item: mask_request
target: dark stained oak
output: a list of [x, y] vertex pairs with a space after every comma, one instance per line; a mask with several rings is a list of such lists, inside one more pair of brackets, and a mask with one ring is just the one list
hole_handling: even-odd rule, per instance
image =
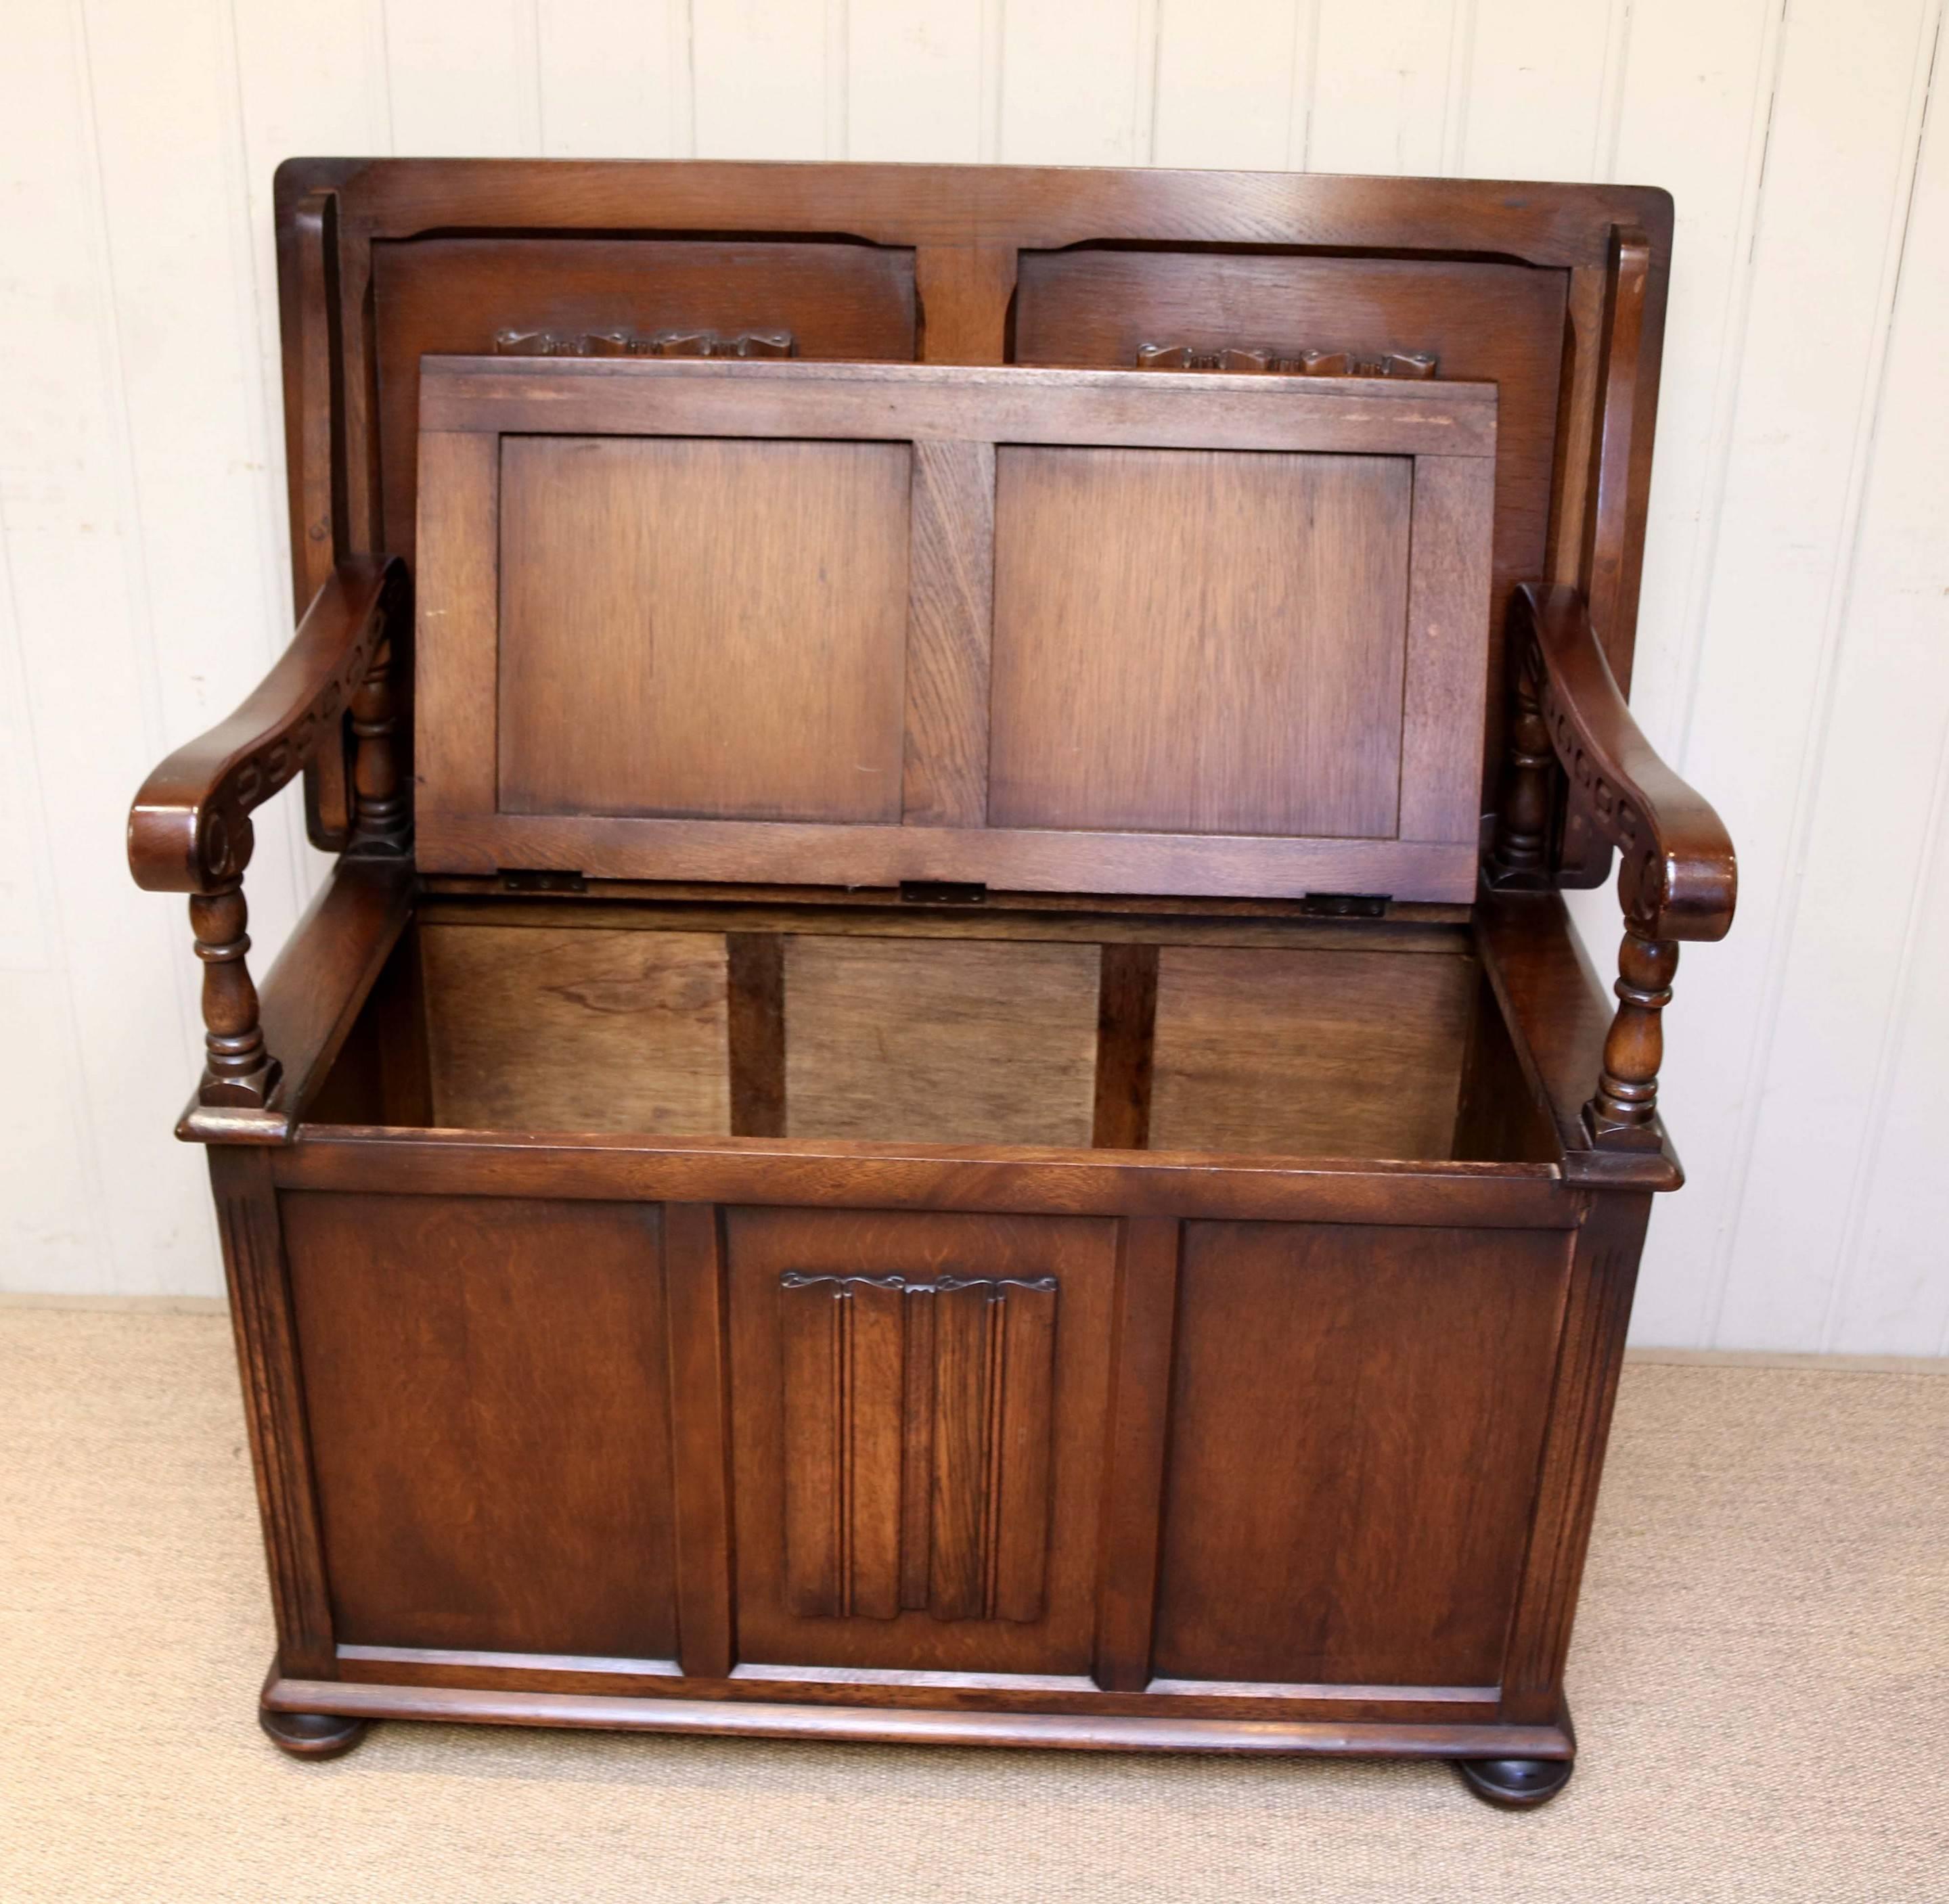
[[260, 1725], [268, 1737], [289, 1756], [302, 1760], [319, 1760], [339, 1756], [360, 1744], [368, 1729], [368, 1721], [329, 1714], [309, 1713], [286, 1713], [261, 1708], [259, 1716]]
[[[601, 1655], [671, 1657], [676, 1653], [670, 1430], [660, 1402], [667, 1380], [657, 1212], [639, 1206], [300, 1195], [282, 1199], [284, 1231], [337, 1636], [341, 1642], [524, 1651], [557, 1646]], [[603, 1556], [620, 1548], [635, 1556], [626, 1573], [609, 1568]], [[518, 1489], [488, 1480], [518, 1470], [533, 1480]]]
[[1554, 1343], [1570, 1263], [1561, 1235], [1191, 1224], [1184, 1237], [1155, 1651], [1158, 1672], [1187, 1680], [1476, 1684], [1500, 1681], [1510, 1601], [1523, 1561], [1537, 1455], [1550, 1408]]
[[915, 318], [912, 258], [900, 250], [812, 242], [763, 244], [554, 236], [511, 247], [500, 238], [455, 234], [408, 243], [381, 243], [371, 256], [377, 322], [371, 343], [380, 366], [378, 417], [383, 460], [384, 545], [410, 558], [413, 553], [419, 361], [426, 354], [492, 352], [502, 331], [629, 331], [648, 335], [671, 329], [736, 333], [788, 328], [797, 353], [810, 359], [899, 359], [912, 356]]
[[[294, 1757], [346, 1750], [375, 1718], [1021, 1747], [1446, 1756], [1490, 1803], [1528, 1807], [1562, 1790], [1575, 1756], [1564, 1673], [1651, 1197], [1680, 1182], [1655, 1095], [1677, 946], [1728, 929], [1736, 874], [1724, 827], [1651, 751], [1627, 709], [1672, 228], [1669, 199], [1636, 188], [1090, 169], [300, 159], [275, 187], [297, 640], [244, 707], [153, 775], [131, 818], [138, 881], [191, 895], [209, 1056], [179, 1135], [208, 1145], [278, 1634], [260, 1723]], [[251, 813], [302, 772], [312, 837], [341, 857], [260, 992], [247, 967]], [[1625, 936], [1608, 999], [1556, 889], [1599, 881], [1617, 850]]]
[[1512, 1758], [1488, 1760], [1458, 1759], [1455, 1764], [1465, 1783], [1478, 1797], [1501, 1809], [1526, 1810], [1549, 1802], [1567, 1785], [1574, 1769], [1571, 1760]]

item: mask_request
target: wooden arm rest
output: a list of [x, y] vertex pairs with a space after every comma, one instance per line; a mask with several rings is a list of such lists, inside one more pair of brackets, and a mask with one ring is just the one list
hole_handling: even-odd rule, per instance
[[406, 570], [397, 559], [363, 557], [339, 563], [309, 606], [289, 646], [258, 689], [226, 720], [169, 756], [151, 774], [132, 805], [127, 834], [129, 862], [136, 883], [148, 890], [188, 893], [196, 956], [203, 962], [207, 1063], [198, 1092], [199, 1105], [263, 1110], [272, 1104], [283, 1067], [266, 1046], [257, 993], [245, 961], [250, 947], [242, 878], [254, 846], [250, 812], [286, 784], [328, 740], [338, 745], [348, 712], [357, 744], [353, 833], [347, 856], [404, 863], [410, 850], [410, 819], [393, 753], [390, 630], [406, 604]]
[[135, 882], [146, 890], [209, 895], [232, 887], [250, 859], [253, 840], [249, 812], [291, 781], [337, 725], [365, 681], [405, 591], [405, 570], [396, 558], [356, 558], [339, 564], [309, 606], [288, 648], [260, 686], [226, 720], [173, 753], [150, 775], [132, 806], [128, 828], [128, 856]]
[[1542, 892], [1552, 887], [1545, 844], [1554, 772], [1560, 766], [1594, 829], [1620, 850], [1619, 895], [1625, 923], [1615, 992], [1619, 1004], [1606, 1037], [1595, 1094], [1583, 1109], [1582, 1122], [1590, 1144], [1605, 1149], [1659, 1150], [1664, 1142], [1656, 1116], [1657, 1075], [1662, 1058], [1661, 1011], [1671, 999], [1680, 940], [1717, 940], [1730, 928], [1736, 898], [1736, 864], [1731, 840], [1714, 810], [1659, 759], [1633, 720], [1597, 641], [1585, 602], [1573, 588], [1525, 585], [1512, 598], [1509, 633], [1514, 701], [1508, 768], [1486, 879], [1493, 890]]
[[1531, 586], [1518, 589], [1512, 602], [1510, 632], [1518, 666], [1528, 675], [1551, 747], [1599, 831], [1621, 850], [1620, 894], [1627, 920], [1639, 936], [1649, 940], [1717, 940], [1731, 927], [1736, 896], [1736, 860], [1730, 836], [1714, 809], [1659, 758], [1636, 723], [1599, 647], [1583, 599], [1574, 588]]

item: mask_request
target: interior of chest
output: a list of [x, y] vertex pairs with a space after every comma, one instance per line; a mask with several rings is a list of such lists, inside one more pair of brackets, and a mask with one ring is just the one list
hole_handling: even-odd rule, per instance
[[1494, 385], [1105, 371], [427, 357], [422, 365], [415, 691], [420, 906], [319, 1099], [313, 1121], [480, 1129], [1359, 1159], [1528, 1160], [1550, 1154], [1490, 992], [1467, 925], [1477, 876], [1498, 399]]
[[1091, 909], [1052, 900], [965, 909], [860, 895], [852, 902], [515, 898], [429, 895], [392, 957], [311, 1114], [317, 1123], [541, 1132], [743, 1137], [1332, 1158], [1541, 1161], [1553, 1154], [1466, 924], [1437, 920], [1314, 921], [1294, 906], [1209, 910]]

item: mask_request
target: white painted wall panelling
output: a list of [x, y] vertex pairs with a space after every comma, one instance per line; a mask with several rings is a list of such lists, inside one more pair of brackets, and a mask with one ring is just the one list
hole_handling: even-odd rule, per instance
[[[1949, 379], [1938, 334], [1949, 298], [1949, 140], [1927, 109], [1941, 0], [1248, 0], [1220, 17], [1186, 0], [1015, 1], [327, 0], [298, 12], [269, 0], [17, 0], [0, 89], [6, 249], [0, 320], [23, 374], [0, 387], [0, 790], [13, 822], [0, 863], [0, 1036], [36, 1088], [0, 1136], [8, 1224], [0, 1278], [17, 1287], [210, 1291], [218, 1279], [197, 1160], [163, 1135], [194, 1063], [194, 981], [178, 906], [134, 892], [120, 863], [123, 805], [142, 767], [238, 697], [288, 625], [269, 192], [275, 162], [292, 151], [738, 156], [1235, 166], [1629, 179], [1671, 188], [1680, 212], [1634, 700], [1652, 737], [1721, 805], [1743, 852], [1745, 896], [1732, 940], [1686, 953], [1671, 1018], [1666, 1100], [1694, 1180], [1655, 1220], [1635, 1334], [1649, 1343], [1949, 1353], [1949, 1174], [1935, 1161], [1949, 1058]], [[258, 943], [268, 953], [318, 875], [288, 798], [266, 826], [250, 886]], [[1575, 901], [1600, 961], [1616, 933], [1611, 899]]]

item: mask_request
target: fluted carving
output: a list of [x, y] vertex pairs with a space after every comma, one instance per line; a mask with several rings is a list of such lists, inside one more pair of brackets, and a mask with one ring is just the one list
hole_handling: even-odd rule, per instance
[[841, 1277], [788, 1273], [780, 1284], [787, 1443], [785, 1571], [788, 1604], [800, 1616], [890, 1618], [922, 1609], [940, 1620], [1037, 1620], [1043, 1610], [1048, 1530], [1055, 1281], [943, 1278], [919, 1284], [898, 1276]]

